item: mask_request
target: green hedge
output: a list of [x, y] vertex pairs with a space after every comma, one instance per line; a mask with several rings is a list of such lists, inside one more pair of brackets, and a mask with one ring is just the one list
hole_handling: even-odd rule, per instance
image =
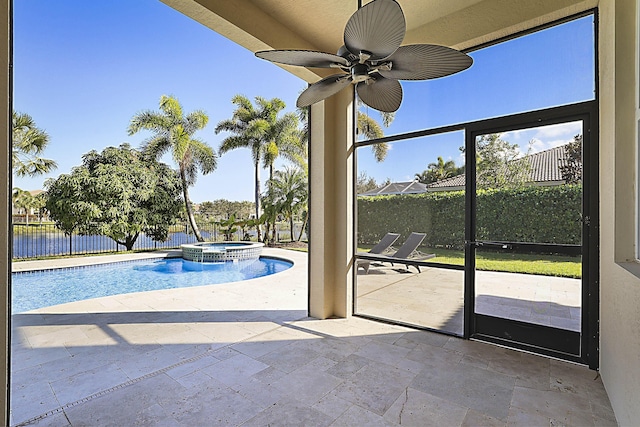
[[[516, 189], [492, 190], [479, 190], [477, 198], [477, 240], [515, 241], [543, 243], [576, 244], [581, 243], [581, 216], [582, 190], [580, 185], [562, 185], [551, 187], [527, 187]], [[358, 243], [364, 245], [374, 245], [388, 232], [399, 232], [401, 242], [413, 231], [427, 233], [424, 246], [462, 249], [464, 245], [464, 226], [465, 196], [463, 191], [438, 192], [413, 195], [358, 197]]]

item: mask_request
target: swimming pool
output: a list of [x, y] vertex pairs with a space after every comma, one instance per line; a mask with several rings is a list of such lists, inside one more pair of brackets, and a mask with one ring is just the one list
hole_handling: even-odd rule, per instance
[[70, 302], [112, 295], [153, 290], [189, 287], [240, 281], [274, 274], [290, 268], [293, 264], [284, 260], [266, 257], [257, 260], [217, 263], [204, 263], [188, 261], [181, 258], [171, 258], [140, 260], [97, 265], [30, 272], [12, 273], [12, 313], [15, 314], [39, 308]]

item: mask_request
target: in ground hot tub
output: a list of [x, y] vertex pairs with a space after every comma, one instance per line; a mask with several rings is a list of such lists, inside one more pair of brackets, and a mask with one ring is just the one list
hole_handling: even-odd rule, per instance
[[264, 244], [257, 242], [217, 242], [213, 243], [207, 242], [198, 242], [200, 243], [186, 244], [181, 245], [182, 253], [182, 258], [189, 261], [202, 262], [220, 262], [236, 260], [242, 261], [256, 259], [260, 257]]

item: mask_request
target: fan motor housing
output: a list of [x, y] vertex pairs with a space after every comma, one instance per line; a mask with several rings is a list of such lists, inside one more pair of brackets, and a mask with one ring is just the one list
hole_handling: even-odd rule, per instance
[[351, 72], [353, 79], [354, 82], [361, 82], [367, 80], [369, 77], [369, 66], [365, 64], [356, 64], [351, 68]]

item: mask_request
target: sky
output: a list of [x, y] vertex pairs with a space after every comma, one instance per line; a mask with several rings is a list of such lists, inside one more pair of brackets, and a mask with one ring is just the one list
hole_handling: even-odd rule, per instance
[[[59, 167], [49, 175], [32, 178], [14, 178], [13, 186], [29, 190], [41, 189], [45, 179], [55, 177], [81, 164], [84, 152], [127, 143], [137, 148], [151, 134], [144, 132], [128, 137], [126, 130], [131, 118], [142, 110], [157, 110], [160, 97], [165, 94], [177, 97], [186, 112], [203, 109], [209, 116], [209, 125], [195, 135], [217, 150], [226, 133], [214, 134], [216, 123], [231, 117], [234, 109], [231, 99], [235, 94], [283, 99], [287, 106], [285, 112], [295, 111], [295, 100], [306, 83], [156, 0], [14, 0], [14, 110], [30, 114], [38, 126], [49, 134], [51, 142], [43, 156], [55, 160]], [[393, 123], [384, 132], [388, 135], [594, 99], [593, 18], [589, 16], [514, 40], [470, 53], [475, 63], [470, 69], [452, 76], [431, 81], [403, 82], [404, 99]], [[460, 151], [464, 138], [461, 132], [392, 143], [386, 161], [376, 163], [368, 147], [358, 148], [358, 169], [380, 182], [410, 180], [439, 157], [463, 164]], [[219, 199], [253, 200], [253, 167], [249, 150], [241, 149], [219, 156], [217, 169], [211, 174], [199, 177], [190, 194], [194, 202]], [[520, 145], [522, 151], [539, 151], [570, 141], [581, 130], [578, 123], [550, 128], [508, 132], [503, 138]], [[375, 110], [364, 110], [375, 118], [379, 118]]]

